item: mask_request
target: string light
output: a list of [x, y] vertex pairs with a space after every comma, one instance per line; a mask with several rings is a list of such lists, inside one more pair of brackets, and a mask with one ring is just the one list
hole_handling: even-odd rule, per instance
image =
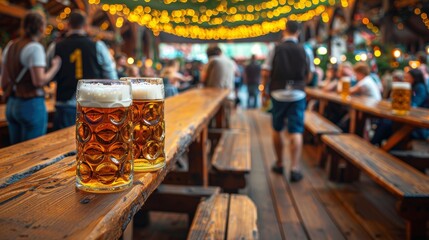
[[401, 50], [396, 48], [397, 49], [394, 49], [392, 53], [395, 58], [399, 58], [402, 54]]
[[[178, 8], [178, 6], [190, 6], [185, 4], [188, 0], [164, 0], [165, 8], [159, 8], [159, 1], [152, 4], [149, 0], [145, 7], [138, 5], [133, 10], [122, 4], [107, 4], [108, 0], [102, 0], [102, 10], [152, 29], [156, 36], [162, 31], [176, 35], [189, 38], [210, 39], [234, 39], [255, 37], [284, 30], [286, 21], [285, 16], [297, 21], [307, 21], [316, 16], [322, 15], [322, 21], [329, 21], [329, 14], [326, 13], [327, 6], [332, 6], [341, 1], [339, 0], [314, 0], [310, 1], [300, 0], [295, 1], [279, 0], [269, 0], [254, 4], [250, 4], [238, 0], [235, 2], [221, 1], [214, 7], [208, 7], [207, 0], [192, 1], [194, 5], [199, 3], [203, 6], [194, 7], [197, 11], [192, 8]], [[101, 0], [88, 0], [91, 5]], [[116, 20], [116, 27], [122, 26], [123, 22], [121, 23]], [[341, 0], [343, 8], [347, 1]]]
[[313, 61], [315, 65], [319, 65], [321, 63], [321, 59], [316, 57], [316, 59], [315, 57]]

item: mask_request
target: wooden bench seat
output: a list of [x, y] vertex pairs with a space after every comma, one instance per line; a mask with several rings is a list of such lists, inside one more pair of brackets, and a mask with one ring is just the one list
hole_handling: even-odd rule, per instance
[[337, 126], [324, 117], [318, 113], [313, 111], [306, 111], [305, 114], [304, 125], [306, 130], [310, 132], [313, 136], [319, 136], [323, 134], [338, 134], [342, 133], [342, 130]]
[[378, 184], [388, 191], [398, 199], [397, 210], [400, 216], [407, 220], [406, 229], [408, 239], [426, 239], [426, 223], [429, 218], [429, 177], [409, 165], [374, 146], [358, 136], [351, 134], [343, 134], [339, 135], [326, 135], [322, 136], [322, 141], [326, 144], [328, 152], [332, 154], [331, 169], [331, 177], [336, 174], [339, 158], [346, 160], [347, 164], [345, 172], [345, 179], [349, 181], [358, 180], [360, 170], [364, 172]]
[[254, 203], [246, 195], [226, 194], [219, 194], [213, 196], [209, 199], [200, 203], [195, 216], [187, 239], [189, 240], [200, 239], [214, 239], [218, 240], [225, 239], [258, 239], [259, 235], [257, 225], [257, 211]]
[[227, 129], [222, 131], [221, 136], [214, 151], [211, 161], [211, 167], [209, 179], [210, 185], [219, 186], [226, 192], [236, 192], [240, 188], [244, 188], [246, 184], [245, 178], [245, 174], [249, 173], [251, 169], [250, 146], [250, 142], [249, 131], [244, 129]]
[[337, 126], [324, 117], [320, 114], [316, 112], [307, 110], [305, 113], [304, 124], [305, 130], [311, 134], [314, 138], [314, 143], [316, 144], [319, 158], [319, 163], [321, 167], [324, 167], [326, 162], [327, 157], [326, 152], [323, 148], [324, 146], [321, 142], [320, 137], [324, 134], [341, 134], [342, 130]]

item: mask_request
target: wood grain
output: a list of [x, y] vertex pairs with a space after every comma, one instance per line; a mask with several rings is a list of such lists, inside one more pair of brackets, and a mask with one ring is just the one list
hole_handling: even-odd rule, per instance
[[270, 168], [275, 161], [275, 155], [271, 138], [271, 126], [268, 124], [270, 121], [269, 115], [254, 111], [250, 111], [248, 115], [250, 119], [250, 125], [252, 129], [254, 129], [258, 139], [258, 144], [262, 153], [261, 161], [263, 160], [264, 169], [267, 175], [267, 181], [269, 185], [270, 195], [266, 197], [266, 201], [272, 201], [281, 233], [282, 239], [308, 239], [308, 236], [304, 227], [298, 211], [295, 207], [295, 203], [290, 194], [285, 194], [285, 192], [290, 193], [286, 182], [285, 184], [284, 176], [273, 173]]
[[251, 168], [250, 147], [250, 143], [249, 132], [246, 130], [239, 130], [235, 129], [233, 130], [224, 130], [214, 153], [212, 159], [212, 166], [217, 170], [221, 172], [228, 172], [233, 173], [242, 174], [250, 172]]
[[429, 198], [429, 178], [425, 175], [400, 160], [377, 148], [361, 138], [352, 134], [344, 134], [340, 135], [326, 135], [321, 138], [329, 147], [333, 149], [357, 167], [366, 173], [376, 182], [388, 190], [395, 196], [401, 199], [406, 198]]
[[228, 212], [229, 196], [228, 194], [220, 194], [213, 196], [209, 199], [200, 203], [196, 212], [187, 240], [201, 239], [223, 239], [225, 238], [227, 223]]
[[[50, 134], [39, 139], [15, 145], [1, 151], [2, 166], [13, 166], [9, 171], [11, 175], [39, 166], [40, 170], [36, 172], [32, 172], [25, 177], [0, 189], [0, 211], [1, 237], [7, 239], [12, 239], [30, 237], [34, 239], [55, 239], [62, 238], [85, 239], [116, 239], [120, 237], [124, 229], [152, 192], [162, 181], [169, 170], [174, 166], [177, 156], [183, 153], [215, 114], [228, 94], [228, 90], [210, 89], [196, 89], [166, 100], [165, 116], [166, 122], [166, 136], [165, 149], [167, 157], [167, 163], [166, 167], [156, 172], [135, 174], [133, 187], [120, 193], [102, 194], [95, 194], [82, 192], [75, 189], [75, 157], [71, 156], [62, 159], [48, 166], [44, 165], [45, 158], [54, 159], [60, 151], [51, 151], [44, 156], [44, 149], [51, 149], [50, 145], [54, 145], [58, 149], [62, 149], [64, 154], [68, 152], [69, 146], [75, 146], [73, 130], [68, 129]], [[13, 165], [14, 158], [22, 157], [24, 162], [25, 154], [20, 154], [21, 151], [35, 155], [33, 159], [27, 159], [30, 164], [17, 167]], [[53, 140], [65, 134], [71, 134], [62, 142]]]
[[342, 130], [334, 124], [332, 123], [321, 115], [313, 111], [306, 111], [305, 113], [304, 124], [305, 128], [313, 135], [330, 134], [337, 134], [342, 133]]
[[229, 211], [228, 220], [228, 226], [227, 239], [245, 239], [249, 240], [254, 239], [259, 239], [258, 229], [256, 224], [257, 222], [257, 213], [255, 205], [247, 196], [242, 195], [232, 194], [230, 197]]
[[414, 126], [414, 127], [429, 128], [429, 109], [412, 107], [408, 115], [404, 116], [399, 116], [392, 113], [391, 108], [391, 104], [387, 101], [384, 100], [380, 101], [375, 100], [371, 98], [356, 96], [352, 96], [347, 99], [342, 99], [340, 95], [336, 93], [332, 92], [326, 92], [322, 90], [313, 88], [306, 88], [305, 90], [309, 98], [321, 99], [341, 104], [347, 106], [349, 106], [354, 109], [376, 117], [388, 119], [397, 122]]

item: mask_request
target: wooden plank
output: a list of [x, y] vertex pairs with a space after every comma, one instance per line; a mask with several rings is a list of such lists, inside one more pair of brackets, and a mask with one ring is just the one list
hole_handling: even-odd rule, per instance
[[304, 124], [305, 128], [313, 135], [330, 134], [338, 134], [342, 132], [342, 130], [334, 124], [332, 123], [321, 115], [313, 111], [306, 111], [305, 113]]
[[0, 188], [3, 188], [32, 174], [47, 166], [48, 166], [57, 162], [68, 156], [74, 156], [76, 152], [76, 147], [74, 141], [74, 127], [59, 130], [55, 135], [47, 135], [46, 137], [38, 138], [24, 142], [18, 147], [13, 146], [0, 149], [0, 157], [5, 160], [0, 162]]
[[249, 134], [247, 131], [233, 130], [224, 130], [212, 158], [212, 166], [217, 170], [221, 172], [226, 172], [233, 173], [242, 174], [250, 172], [251, 168], [250, 149], [249, 150], [250, 144]]
[[[338, 198], [337, 195], [341, 196], [344, 191], [351, 193], [359, 194], [359, 191], [353, 190], [353, 187], [348, 185], [343, 185], [337, 186], [326, 181], [326, 175], [323, 170], [317, 167], [318, 164], [316, 156], [315, 147], [313, 146], [305, 145], [303, 153], [303, 167], [305, 174], [317, 195], [318, 199], [324, 206], [333, 220], [347, 239], [370, 239], [375, 237], [379, 232], [378, 230], [372, 237], [362, 225], [367, 223], [367, 221], [359, 222], [356, 210], [353, 208], [351, 212]], [[350, 205], [354, 206], [354, 201], [352, 201]], [[381, 205], [385, 203], [380, 200]], [[380, 222], [384, 222], [384, 220], [380, 220]]]
[[230, 198], [230, 203], [228, 219], [228, 226], [227, 239], [259, 239], [258, 229], [256, 224], [257, 222], [257, 213], [256, 208], [254, 204], [247, 196], [241, 195], [232, 194]]
[[274, 162], [275, 156], [271, 138], [270, 131], [270, 122], [269, 115], [263, 114], [254, 109], [253, 111], [249, 111], [250, 123], [251, 128], [255, 130], [262, 155], [261, 161], [263, 161], [269, 187], [271, 193], [271, 197], [280, 227], [282, 239], [307, 239], [308, 237], [303, 226], [294, 202], [283, 176], [280, 176], [271, 172], [271, 166]]
[[[175, 159], [187, 149], [194, 138], [207, 126], [210, 119], [214, 116], [222, 101], [226, 98], [228, 91], [217, 89], [195, 89], [178, 96], [167, 99], [165, 112], [166, 120], [166, 136], [165, 149], [167, 166], [159, 171], [148, 173], [138, 173], [134, 175], [134, 186], [122, 192], [107, 194], [95, 194], [76, 191], [75, 186], [75, 157], [67, 157], [28, 176], [24, 179], [0, 189], [0, 223], [2, 227], [2, 238], [11, 239], [22, 237], [30, 237], [36, 239], [56, 239], [60, 238], [89, 239], [118, 239], [129, 222], [151, 193], [162, 181], [167, 173], [175, 164]], [[38, 152], [38, 148], [36, 143], [31, 141], [9, 147], [9, 151], [19, 152], [25, 146], [33, 144], [31, 148], [22, 151]], [[63, 142], [63, 147], [75, 144], [73, 140]], [[173, 108], [169, 107], [169, 103], [177, 102], [181, 103]], [[33, 165], [38, 165], [42, 159], [33, 159]], [[1, 155], [2, 161], [9, 161], [13, 162], [12, 158], [5, 158]], [[53, 135], [57, 136], [58, 131], [42, 138], [49, 138]]]
[[199, 205], [190, 229], [189, 234], [187, 238], [188, 240], [199, 239], [223, 239], [225, 238], [227, 223], [228, 212], [229, 198], [229, 194], [218, 194], [220, 195], [215, 195], [209, 199], [203, 202]]
[[244, 110], [240, 108], [236, 108], [235, 111], [232, 115], [231, 113], [230, 124], [230, 128], [233, 129], [242, 129], [247, 131], [250, 132], [250, 129], [249, 124], [247, 120], [247, 118], [245, 114], [245, 110]]
[[322, 90], [314, 88], [308, 88], [308, 86], [305, 90], [309, 98], [312, 98], [338, 103], [342, 105], [349, 106], [361, 112], [365, 112], [367, 114], [381, 118], [386, 118], [396, 122], [423, 128], [429, 128], [429, 118], [427, 117], [429, 114], [429, 110], [424, 108], [418, 108], [412, 107], [410, 110], [408, 115], [402, 116], [396, 115], [392, 113], [391, 108], [391, 104], [385, 100], [379, 101], [372, 98], [356, 96], [352, 96], [346, 99], [342, 99], [340, 95], [336, 93], [332, 92], [326, 92]]
[[406, 198], [429, 198], [429, 178], [425, 175], [400, 160], [377, 148], [361, 138], [352, 134], [343, 134], [341, 135], [325, 135], [321, 138], [328, 146], [340, 154], [354, 165], [369, 175], [372, 179], [390, 192], [399, 199]]
[[272, 198], [270, 186], [268, 182], [269, 180], [264, 165], [262, 147], [259, 142], [259, 138], [257, 130], [249, 121], [253, 120], [249, 117], [249, 112], [243, 113], [237, 111], [235, 115], [241, 114], [245, 114], [246, 123], [249, 125], [250, 131], [250, 136], [252, 169], [247, 176], [247, 183], [248, 183], [244, 189], [240, 190], [240, 193], [249, 196], [255, 204], [257, 209], [257, 222], [260, 239], [282, 239], [282, 235], [277, 218], [278, 214], [276, 214], [275, 202]]

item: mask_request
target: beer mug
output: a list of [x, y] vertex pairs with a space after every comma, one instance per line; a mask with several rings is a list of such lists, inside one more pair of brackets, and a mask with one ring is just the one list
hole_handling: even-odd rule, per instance
[[411, 84], [407, 82], [393, 82], [392, 85], [391, 100], [392, 98], [392, 113], [396, 115], [407, 115], [410, 109], [411, 105]]
[[164, 87], [162, 78], [150, 78], [121, 78], [121, 80], [125, 80], [131, 83], [133, 100], [132, 106], [133, 114], [133, 138], [134, 170], [137, 172], [145, 172], [157, 170], [165, 166], [165, 153], [164, 149], [165, 141], [164, 103]]
[[130, 83], [116, 80], [78, 80], [76, 97], [77, 101], [76, 135], [77, 153], [76, 182], [77, 188], [89, 192], [113, 192], [123, 190], [131, 186], [133, 181], [132, 134], [131, 86]]
[[350, 87], [351, 81], [350, 77], [342, 77], [340, 81], [341, 81], [341, 90], [340, 94], [343, 100], [344, 99], [348, 99], [350, 96]]

